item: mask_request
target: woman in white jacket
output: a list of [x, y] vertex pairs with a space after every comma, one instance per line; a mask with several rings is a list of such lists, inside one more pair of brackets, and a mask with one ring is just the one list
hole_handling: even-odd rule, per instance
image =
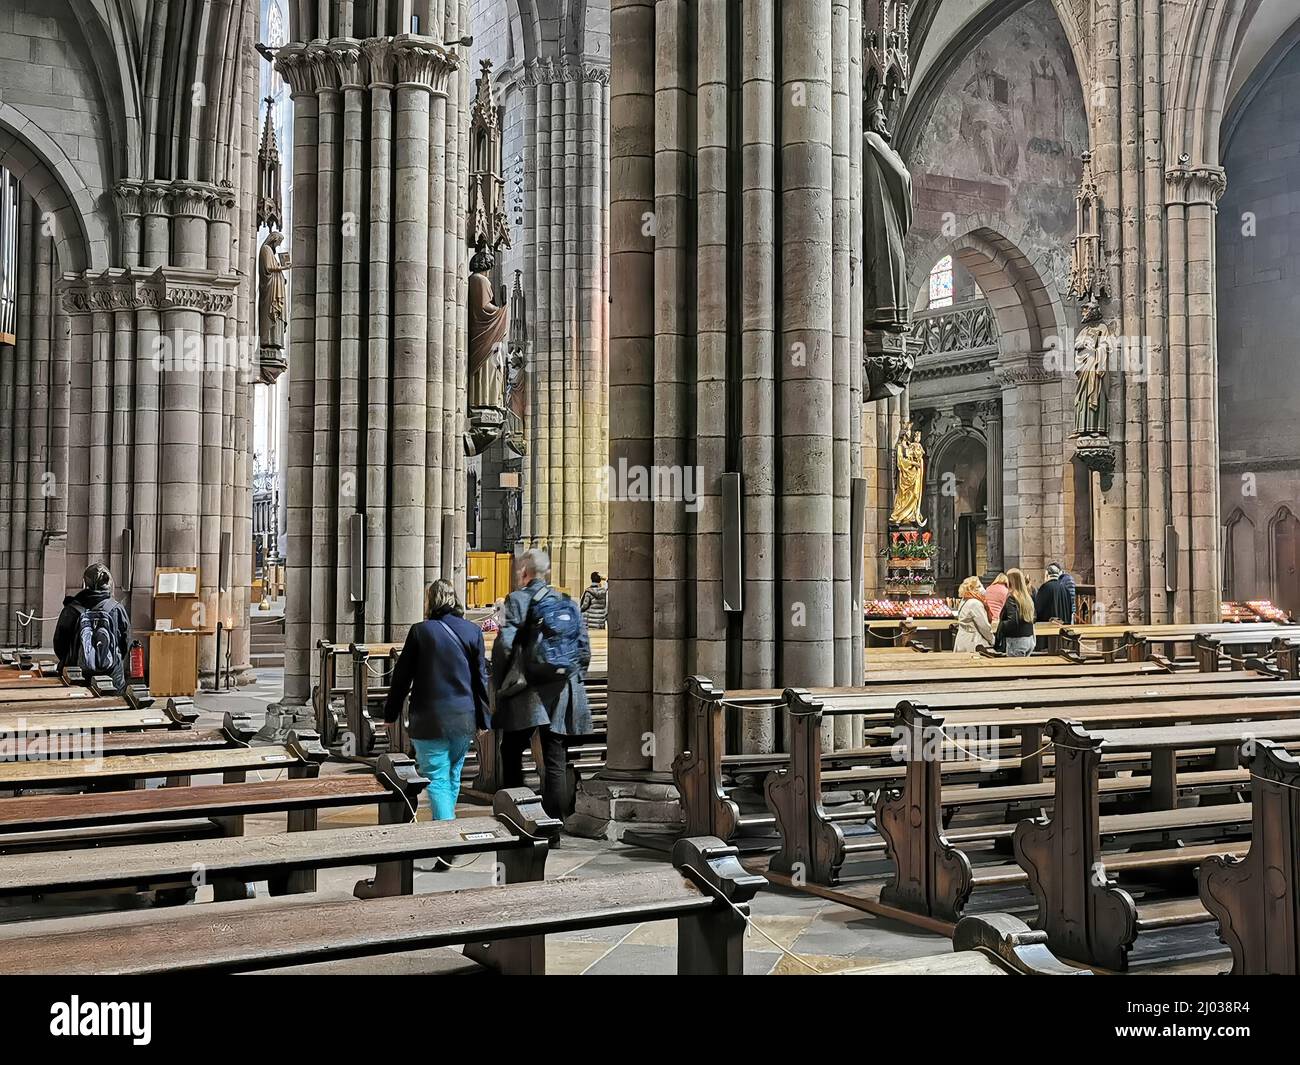
[[957, 633], [954, 643], [954, 652], [975, 652], [981, 647], [991, 645], [994, 640], [994, 634], [983, 599], [984, 589], [978, 577], [970, 576], [959, 585], [958, 594], [962, 602], [957, 615]]

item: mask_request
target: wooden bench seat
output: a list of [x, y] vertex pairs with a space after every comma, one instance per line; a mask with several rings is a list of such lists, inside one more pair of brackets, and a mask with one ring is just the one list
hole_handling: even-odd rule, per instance
[[[1267, 709], [1259, 702], [1259, 713], [1290, 714], [1288, 699], [1300, 699], [1300, 683], [1281, 681], [1251, 670], [1205, 676], [1201, 674], [1107, 677], [1104, 683], [1078, 684], [1079, 678], [1088, 676], [1088, 666], [1069, 677], [1048, 679], [1006, 692], [996, 684], [961, 682], [959, 692], [920, 685], [932, 708], [949, 708], [956, 724], [977, 726], [995, 723], [1021, 734], [1022, 760], [1017, 768], [1020, 778], [1032, 783], [1042, 780], [1041, 730], [1056, 708], [1070, 707], [1070, 714], [1084, 713], [1083, 707], [1096, 707], [1097, 720], [1140, 720], [1180, 712], [1172, 708], [1191, 695], [1224, 702], [1219, 716], [1232, 716], [1233, 699], [1275, 700]], [[750, 816], [742, 818], [738, 805], [727, 795], [724, 777], [726, 753], [726, 712], [759, 709], [780, 714], [788, 693], [771, 691], [724, 693], [704, 677], [687, 679], [687, 743], [673, 765], [674, 778], [681, 796], [687, 832], [732, 838], [742, 826], [754, 828], [762, 822]], [[916, 701], [920, 693], [905, 685], [852, 689], [823, 689], [807, 692], [827, 714], [852, 713], [870, 728], [893, 725], [900, 692]], [[773, 772], [792, 762], [789, 752], [780, 756], [762, 755], [746, 763], [746, 755], [731, 766]], [[841, 751], [827, 755], [827, 765], [841, 759]], [[794, 750], [794, 743], [787, 737], [787, 749]], [[813, 749], [822, 757], [820, 741]]]
[[[954, 765], [926, 757], [928, 738], [944, 735], [945, 718], [911, 701], [899, 703], [896, 726], [906, 760], [902, 765], [873, 769], [870, 782], [885, 784], [874, 813], [880, 837], [871, 839], [845, 832], [846, 815], [828, 816], [819, 799], [825, 778], [820, 757], [821, 703], [792, 688], [787, 722], [792, 738], [791, 768], [768, 778], [767, 799], [781, 838], [770, 868], [787, 875], [797, 868], [812, 884], [835, 885], [848, 862], [887, 855], [893, 867], [890, 881], [881, 889], [881, 902], [889, 906], [943, 921], [956, 921], [977, 885], [970, 859], [943, 828], [952, 809], [992, 805], [1049, 804], [1056, 796], [1054, 782], [976, 784], [953, 782]], [[1167, 763], [1158, 760], [1150, 773], [1137, 772], [1098, 779], [1098, 796], [1136, 796], [1160, 809], [1173, 808], [1180, 791], [1243, 788], [1250, 779], [1241, 769], [1182, 768], [1175, 757]], [[1216, 749], [1212, 741], [1247, 726], [1230, 722], [1197, 726], [1183, 752]], [[1225, 711], [1219, 701], [1188, 701], [1180, 705], [1184, 717], [1203, 713], [1215, 720]], [[1162, 757], [1114, 747], [1112, 768], [1139, 767], [1144, 759]], [[1257, 722], [1248, 727], [1291, 733], [1293, 723]], [[891, 770], [904, 787], [892, 790], [882, 778]], [[841, 786], [862, 772], [850, 771], [834, 774]], [[981, 842], [979, 833], [965, 842]], [[972, 772], [968, 764], [957, 769]]]
[[[0, 834], [75, 829], [101, 825], [122, 824], [195, 817], [217, 818], [261, 813], [389, 803], [414, 803], [420, 793], [398, 784], [398, 773], [385, 772], [378, 775], [369, 774], [146, 789], [66, 795], [32, 795], [0, 800]], [[409, 760], [390, 758], [388, 766], [398, 766]]]
[[[416, 822], [404, 796], [386, 794], [380, 825], [315, 831], [315, 806], [297, 805], [287, 834], [141, 845], [128, 843], [87, 853], [83, 850], [51, 850], [0, 857], [0, 896], [79, 892], [126, 887], [142, 890], [189, 884], [197, 870], [219, 900], [245, 896], [247, 882], [266, 879], [273, 895], [314, 891], [318, 869], [372, 863], [377, 867], [375, 879], [357, 882], [357, 897], [375, 897], [412, 891], [414, 861], [423, 857], [494, 852], [508, 879], [537, 879], [542, 875], [547, 845], [558, 834], [559, 822], [544, 815], [537, 797], [525, 789], [502, 792], [494, 804], [494, 816], [441, 822]], [[409, 772], [393, 782], [398, 789], [410, 785]], [[406, 756], [397, 756], [400, 762], [414, 769]], [[421, 788], [428, 782], [416, 777]]]
[[46, 711], [9, 713], [0, 708], [0, 732], [15, 736], [45, 731], [90, 730], [113, 731], [175, 729], [189, 727], [198, 716], [188, 701], [169, 700], [165, 705], [141, 709], [126, 706], [119, 700], [93, 700], [95, 704], [106, 703], [110, 705], [75, 705], [53, 712]]
[[1269, 739], [1256, 739], [1242, 747], [1238, 757], [1252, 775], [1252, 814], [1250, 847], [1246, 855], [1233, 858], [1211, 856], [1199, 870], [1199, 901], [1218, 924], [1220, 938], [1231, 949], [1234, 975], [1300, 975], [1300, 760]]
[[1050, 953], [1045, 944], [1046, 935], [1031, 929], [1017, 918], [1002, 912], [963, 918], [954, 928], [952, 953], [880, 964], [845, 971], [837, 975], [856, 976], [964, 975], [1093, 975], [1089, 970], [1064, 965]]
[[[1106, 752], [1144, 751], [1152, 756], [1153, 794], [1166, 793], [1177, 751], [1191, 747], [1300, 739], [1300, 720], [1223, 723], [1120, 729], [1087, 729], [1076, 721], [1054, 719], [1047, 728], [1057, 757], [1052, 816], [1021, 822], [1013, 838], [1016, 860], [1027, 873], [1039, 909], [1037, 926], [1047, 931], [1052, 948], [1061, 955], [1109, 969], [1124, 970], [1130, 948], [1140, 930], [1139, 907], [1128, 892], [1103, 874], [1112, 868], [1112, 859], [1101, 851], [1098, 805], [1100, 762]], [[1146, 856], [1146, 868], [1179, 864], [1190, 854], [1206, 858], [1215, 853], [1229, 855], [1242, 852], [1237, 844], [1201, 844], [1179, 852]], [[1258, 801], [1252, 796], [1252, 808], [1258, 810]]]
[[[469, 955], [507, 973], [544, 973], [546, 934], [649, 921], [678, 921], [678, 972], [689, 975], [740, 974], [743, 970], [743, 940], [749, 901], [765, 882], [741, 869], [734, 850], [713, 839], [683, 839], [674, 846], [674, 868], [588, 878], [530, 882], [452, 892], [351, 901], [295, 901], [288, 908], [214, 905], [172, 911], [112, 928], [101, 923], [79, 928], [74, 918], [51, 930], [32, 924], [22, 934], [4, 937], [5, 971], [11, 974], [121, 975], [191, 972], [240, 972], [465, 944]], [[408, 832], [427, 827], [452, 837], [464, 821], [405, 827]]]
[[169, 751], [196, 751], [246, 746], [257, 732], [247, 715], [226, 713], [222, 728], [199, 730], [183, 727], [104, 732], [75, 717], [76, 725], [70, 728], [61, 718], [57, 728], [29, 729], [0, 744], [0, 764], [28, 761], [95, 758], [102, 756], [144, 755]]
[[247, 772], [288, 772], [291, 777], [315, 776], [327, 755], [312, 730], [291, 734], [285, 744], [253, 747], [238, 745], [216, 750], [160, 751], [155, 753], [114, 755], [98, 758], [0, 763], [0, 789], [17, 791], [66, 786], [87, 787], [91, 785], [154, 778], [187, 778], [194, 774], [222, 773], [228, 782], [246, 779]]

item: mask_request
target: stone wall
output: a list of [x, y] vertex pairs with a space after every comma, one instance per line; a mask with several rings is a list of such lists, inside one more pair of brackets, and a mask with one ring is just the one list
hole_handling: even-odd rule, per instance
[[1270, 598], [1294, 608], [1300, 607], [1300, 578], [1277, 543], [1286, 514], [1300, 510], [1300, 382], [1295, 373], [1296, 338], [1300, 335], [1300, 121], [1295, 102], [1300, 95], [1300, 48], [1294, 48], [1260, 85], [1236, 125], [1223, 157], [1228, 184], [1219, 206], [1217, 267], [1221, 497], [1225, 528], [1225, 595], [1235, 598]]

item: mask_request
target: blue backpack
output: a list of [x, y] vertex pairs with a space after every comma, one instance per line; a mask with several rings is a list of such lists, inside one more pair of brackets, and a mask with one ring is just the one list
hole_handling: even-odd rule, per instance
[[579, 673], [581, 668], [580, 655], [582, 624], [581, 614], [575, 603], [566, 595], [548, 587], [539, 590], [530, 602], [527, 624], [531, 631], [524, 662], [524, 671], [530, 683], [541, 685], [557, 682]]

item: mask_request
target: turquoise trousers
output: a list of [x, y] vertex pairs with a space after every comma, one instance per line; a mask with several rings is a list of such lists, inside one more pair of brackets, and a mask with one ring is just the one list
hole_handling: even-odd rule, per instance
[[433, 820], [453, 820], [460, 787], [462, 767], [472, 741], [472, 735], [423, 740], [411, 739], [419, 772], [429, 780], [428, 790]]

